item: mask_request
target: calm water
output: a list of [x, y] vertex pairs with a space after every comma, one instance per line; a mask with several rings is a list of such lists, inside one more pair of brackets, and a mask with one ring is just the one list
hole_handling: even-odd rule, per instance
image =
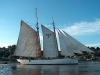
[[0, 64], [0, 75], [100, 75], [100, 61], [82, 61], [81, 63], [80, 61], [78, 65], [21, 65], [18, 63], [14, 63], [4, 64]]

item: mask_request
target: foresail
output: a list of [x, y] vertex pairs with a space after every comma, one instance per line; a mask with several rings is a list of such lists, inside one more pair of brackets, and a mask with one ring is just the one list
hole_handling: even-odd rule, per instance
[[74, 41], [73, 41], [68, 37], [65, 35], [60, 31], [58, 31], [62, 34], [60, 35], [63, 36], [66, 46], [67, 49], [71, 51], [69, 52], [78, 53], [82, 54], [82, 53], [77, 47], [77, 46]]
[[40, 52], [39, 47], [40, 47], [38, 43], [38, 39], [37, 32], [27, 24], [23, 21], [21, 21], [20, 30], [19, 36], [17, 44], [17, 47], [14, 54], [15, 56], [19, 56], [30, 57], [39, 57], [40, 56]]
[[50, 57], [57, 57], [58, 55], [57, 45], [55, 39], [56, 39], [54, 35], [54, 32], [53, 32], [47, 28], [45, 26], [41, 25], [43, 34], [43, 57], [47, 58]]
[[66, 41], [66, 39], [64, 35], [59, 31], [58, 33], [60, 44], [61, 55], [66, 56], [73, 56], [74, 54], [74, 53], [70, 47], [68, 47], [69, 45], [68, 41]]
[[84, 45], [72, 37], [64, 31], [63, 31], [66, 36], [76, 45], [76, 49], [81, 51], [92, 52], [94, 52], [88, 48]]

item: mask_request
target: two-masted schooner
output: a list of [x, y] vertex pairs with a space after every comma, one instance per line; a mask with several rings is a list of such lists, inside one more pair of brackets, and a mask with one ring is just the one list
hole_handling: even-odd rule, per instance
[[21, 20], [20, 30], [19, 37], [17, 42], [17, 46], [15, 52], [14, 51], [14, 56], [19, 56], [20, 58], [16, 60], [22, 64], [78, 64], [78, 59], [73, 57], [74, 58], [69, 58], [69, 56], [74, 56], [74, 53], [81, 53], [82, 55], [82, 51], [92, 52], [91, 50], [87, 48], [87, 47], [76, 40], [64, 31], [59, 30], [57, 31], [58, 33], [60, 45], [60, 51], [62, 56], [64, 56], [63, 58], [59, 58], [59, 53], [56, 35], [54, 21], [53, 24], [54, 31], [52, 31], [43, 25], [41, 25], [42, 30], [43, 34], [43, 54], [41, 51], [40, 40], [39, 33], [39, 29], [38, 25], [36, 26], [37, 30], [35, 30], [26, 23], [25, 22]]

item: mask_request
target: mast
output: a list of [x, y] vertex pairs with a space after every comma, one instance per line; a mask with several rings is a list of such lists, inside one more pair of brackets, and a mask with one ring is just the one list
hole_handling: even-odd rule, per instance
[[54, 20], [53, 20], [52, 24], [53, 26], [55, 36], [56, 35], [55, 31], [55, 27]]
[[58, 46], [56, 36], [55, 28], [55, 24], [53, 19], [52, 17], [53, 22], [52, 23], [54, 31], [54, 36], [56, 44], [57, 49], [58, 51]]
[[41, 57], [41, 50], [40, 41], [39, 32], [38, 21], [37, 11], [37, 7], [36, 10], [36, 25], [37, 33], [38, 41], [37, 45], [38, 43], [40, 47], [39, 48], [40, 52], [40, 56], [36, 56], [39, 57]]
[[38, 21], [37, 11], [37, 7], [36, 10], [36, 24], [37, 34], [39, 38], [39, 32]]

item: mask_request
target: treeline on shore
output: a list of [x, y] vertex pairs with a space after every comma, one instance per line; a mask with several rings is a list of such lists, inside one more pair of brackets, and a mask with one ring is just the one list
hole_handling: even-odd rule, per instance
[[[15, 49], [16, 49], [16, 45], [11, 45], [6, 48], [6, 47], [0, 47], [0, 59], [1, 61], [9, 60], [9, 61], [15, 61], [16, 60], [16, 57], [13, 56]], [[93, 51], [95, 56], [100, 58], [100, 48], [99, 47], [87, 47]], [[81, 55], [82, 57], [83, 55], [90, 55], [89, 53], [86, 52], [83, 52], [83, 55]], [[78, 55], [78, 54], [75, 54]], [[61, 55], [58, 55], [61, 56]], [[60, 51], [59, 51], [60, 52]], [[43, 52], [42, 53], [43, 53]], [[60, 54], [60, 53], [59, 54]], [[80, 56], [80, 55], [79, 56]]]
[[13, 61], [17, 60], [16, 59], [13, 55], [16, 48], [16, 45], [11, 45], [6, 48], [7, 47], [0, 47], [0, 60], [5, 61], [9, 61], [7, 60]]

